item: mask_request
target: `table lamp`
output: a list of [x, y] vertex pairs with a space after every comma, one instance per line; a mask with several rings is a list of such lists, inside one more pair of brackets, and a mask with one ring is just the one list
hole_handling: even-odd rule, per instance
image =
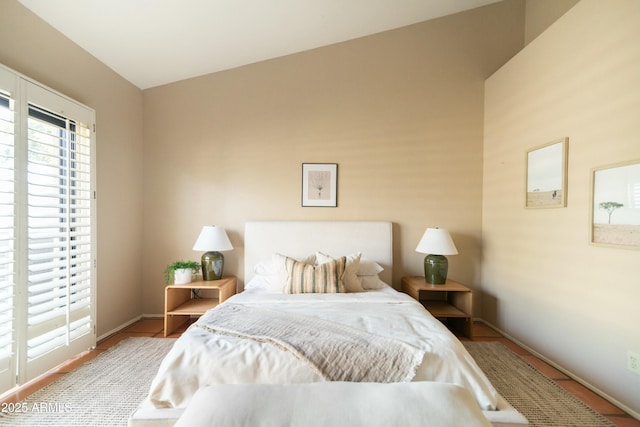
[[448, 259], [443, 255], [452, 255], [459, 254], [447, 230], [442, 228], [427, 228], [416, 248], [416, 252], [428, 254], [424, 259], [424, 272], [426, 282], [432, 284], [445, 284], [448, 271]]
[[233, 246], [229, 240], [224, 228], [216, 226], [204, 226], [201, 231], [199, 236], [193, 247], [193, 251], [205, 251], [201, 258], [203, 280], [208, 281], [221, 279], [223, 274], [224, 256], [220, 251], [226, 251], [233, 250]]

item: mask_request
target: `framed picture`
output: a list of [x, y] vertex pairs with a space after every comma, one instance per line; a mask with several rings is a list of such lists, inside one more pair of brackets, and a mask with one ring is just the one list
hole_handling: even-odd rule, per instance
[[555, 208], [566, 207], [567, 193], [567, 164], [568, 138], [563, 138], [529, 150], [526, 154], [526, 198], [525, 207], [530, 208]]
[[331, 163], [327, 164], [323, 163], [302, 163], [302, 207], [337, 207], [337, 171], [338, 165]]
[[640, 250], [640, 160], [601, 167], [592, 170], [592, 180], [591, 243], [623, 247]]

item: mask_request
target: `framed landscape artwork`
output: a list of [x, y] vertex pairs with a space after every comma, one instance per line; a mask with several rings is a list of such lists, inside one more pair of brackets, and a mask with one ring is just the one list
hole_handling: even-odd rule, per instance
[[591, 243], [636, 249], [640, 249], [640, 160], [596, 168], [592, 172], [592, 184]]
[[302, 207], [337, 207], [337, 164], [302, 163]]
[[531, 149], [526, 154], [526, 198], [525, 207], [530, 208], [555, 208], [566, 207], [567, 194], [567, 164], [568, 138], [563, 138]]

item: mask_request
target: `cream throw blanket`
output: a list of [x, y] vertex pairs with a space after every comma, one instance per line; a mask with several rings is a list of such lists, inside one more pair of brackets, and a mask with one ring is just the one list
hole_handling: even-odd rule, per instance
[[424, 351], [402, 342], [376, 335], [351, 327], [314, 317], [228, 303], [218, 307], [206, 315], [206, 323], [196, 323], [196, 326], [212, 333], [246, 338], [271, 344], [291, 353], [308, 364], [327, 381], [372, 382], [386, 383], [411, 381], [424, 356]]

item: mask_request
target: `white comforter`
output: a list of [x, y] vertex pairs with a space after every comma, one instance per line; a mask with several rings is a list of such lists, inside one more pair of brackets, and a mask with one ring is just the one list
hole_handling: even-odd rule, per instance
[[[471, 392], [482, 410], [495, 410], [499, 395], [458, 339], [418, 303], [407, 295], [388, 289], [383, 291], [339, 294], [277, 294], [246, 291], [229, 299], [225, 303], [249, 305], [258, 304], [262, 307], [322, 318], [353, 327], [361, 328], [368, 332], [402, 341], [425, 351], [422, 363], [418, 368], [413, 381], [435, 381], [461, 385]], [[279, 384], [318, 382], [323, 380], [311, 367], [290, 353], [268, 343], [212, 333], [192, 325], [177, 341], [163, 361], [151, 386], [149, 398], [153, 406], [184, 408], [199, 388], [212, 384], [233, 384], [246, 383]], [[208, 322], [206, 313], [197, 322]]]

